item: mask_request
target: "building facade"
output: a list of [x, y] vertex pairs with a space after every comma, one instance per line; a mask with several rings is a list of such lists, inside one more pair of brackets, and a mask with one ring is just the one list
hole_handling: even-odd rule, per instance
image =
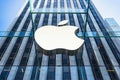
[[116, 21], [115, 22], [114, 18], [105, 18], [105, 22], [108, 27], [110, 31], [120, 31], [120, 27]]
[[[52, 56], [48, 56], [41, 53], [39, 48], [38, 46], [37, 51], [39, 54], [39, 62], [40, 66], [39, 71], [36, 70], [38, 61], [36, 57], [34, 44], [33, 43], [33, 37], [30, 36], [26, 37], [3, 37], [1, 41], [0, 42], [0, 80], [34, 80], [35, 78], [38, 80], [120, 80], [120, 51], [117, 37], [111, 37], [108, 32], [105, 24], [104, 21], [94, 5], [91, 0], [90, 4], [90, 8], [88, 17], [87, 22], [88, 20], [87, 27], [87, 31], [95, 32], [99, 35], [103, 35], [103, 36], [107, 35], [107, 37], [86, 37], [84, 46], [82, 60], [79, 53], [74, 54], [76, 55], [70, 56], [68, 55], [63, 53], [54, 55]], [[35, 17], [35, 24], [38, 28], [44, 25], [57, 25], [57, 23], [61, 21], [66, 19], [69, 20], [69, 25], [73, 25], [79, 27], [80, 27], [81, 31], [83, 31], [83, 16], [80, 14], [36, 14]], [[27, 0], [25, 3], [18, 14], [19, 17], [15, 19], [8, 30], [9, 31], [14, 31], [12, 32], [19, 31], [24, 31], [24, 32], [33, 30], [32, 27], [31, 16], [30, 12], [29, 3]], [[58, 8], [85, 8], [86, 2], [88, 0], [35, 0], [34, 3], [34, 7], [45, 8], [51, 8], [49, 7]], [[13, 34], [17, 36], [18, 33]], [[36, 78], [36, 73], [38, 73], [37, 76]], [[26, 35], [27, 33], [23, 34]]]

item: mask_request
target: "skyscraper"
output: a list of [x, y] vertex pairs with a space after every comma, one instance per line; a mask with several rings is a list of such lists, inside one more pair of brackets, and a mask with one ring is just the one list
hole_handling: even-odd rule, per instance
[[[109, 33], [107, 31], [106, 26], [104, 23], [104, 21], [92, 2], [91, 0], [90, 4], [90, 8], [89, 13], [87, 20], [88, 23], [86, 28], [88, 32], [94, 32], [101, 36], [108, 36], [106, 37], [98, 37], [100, 36], [92, 37], [87, 37], [85, 38], [85, 42], [83, 50], [83, 53], [82, 60], [79, 53], [76, 54], [72, 56], [63, 53], [50, 56], [45, 55], [42, 53], [40, 53], [40, 50], [38, 46], [37, 51], [39, 54], [39, 60], [40, 68], [38, 72], [38, 76], [36, 78], [36, 73], [37, 63], [38, 61], [36, 57], [34, 44], [33, 43], [33, 37], [29, 36], [24, 37], [20, 36], [14, 37], [3, 37], [1, 42], [0, 43], [0, 79], [3, 80], [7, 80], [5, 79], [12, 80], [32, 80], [35, 78], [41, 80], [120, 80], [120, 51], [119, 47], [120, 47], [117, 41], [117, 37], [111, 37]], [[80, 27], [81, 31], [83, 31], [83, 16], [79, 14], [52, 14], [46, 13], [48, 14], [37, 14], [35, 18], [35, 26], [40, 27], [44, 25], [57, 25], [58, 22], [65, 19], [69, 20], [69, 25], [74, 25], [78, 27]], [[28, 31], [33, 31], [32, 26], [30, 10], [28, 1], [26, 1], [23, 7], [20, 11], [19, 13], [19, 17], [12, 23], [8, 31], [14, 32], [17, 31], [25, 32]], [[47, 8], [53, 7], [60, 8], [58, 7], [65, 8], [85, 8], [85, 4], [87, 0], [35, 0], [34, 5], [34, 7], [38, 7], [42, 8], [46, 7]], [[19, 33], [14, 33], [11, 35], [19, 35]], [[27, 33], [23, 34], [27, 36]]]
[[114, 19], [115, 18], [105, 18], [105, 22], [107, 26], [108, 26], [110, 31], [113, 31], [111, 30], [116, 31], [120, 31], [120, 26], [118, 24]]

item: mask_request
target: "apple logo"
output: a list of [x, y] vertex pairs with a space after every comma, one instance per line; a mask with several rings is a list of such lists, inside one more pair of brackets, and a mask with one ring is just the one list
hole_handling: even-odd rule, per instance
[[72, 55], [78, 52], [82, 52], [83, 44], [84, 44], [84, 40], [81, 38], [79, 38], [77, 37], [75, 32], [78, 30], [78, 27], [74, 26], [70, 26], [66, 25], [68, 22], [68, 20], [63, 20], [65, 21], [61, 21], [58, 25], [59, 26], [54, 26], [50, 25], [44, 26], [41, 27], [36, 30], [34, 35], [35, 39], [35, 40], [39, 46], [41, 50], [41, 52], [47, 55], [50, 55], [62, 53], [67, 53], [71, 55]]

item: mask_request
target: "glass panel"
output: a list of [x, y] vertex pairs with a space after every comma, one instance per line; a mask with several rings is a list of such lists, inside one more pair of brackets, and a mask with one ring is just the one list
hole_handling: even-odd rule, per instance
[[[87, 31], [87, 32], [85, 32], [85, 37], [108, 37], [109, 38], [109, 37], [120, 37], [120, 31], [108, 31], [108, 32], [101, 32], [101, 31], [98, 31], [98, 32], [91, 32], [91, 31]], [[83, 33], [82, 32], [77, 33], [77, 36], [82, 37], [83, 36]], [[108, 33], [107, 35], [106, 33]], [[104, 34], [104, 35], [103, 35]], [[108, 35], [109, 34], [109, 35]]]
[[0, 37], [33, 37], [33, 31], [0, 31]]
[[86, 14], [87, 13], [88, 5], [89, 0], [85, 1], [86, 3], [86, 8], [78, 8], [80, 9], [76, 8], [75, 9], [69, 8], [39, 8], [34, 6], [34, 0], [29, 0], [30, 4], [30, 8], [31, 12], [36, 14], [37, 13], [51, 13], [49, 14], [56, 13], [67, 13], [65, 14], [70, 13], [77, 13]]
[[[33, 31], [0, 31], [0, 37], [34, 37], [34, 35], [33, 35]], [[108, 37], [109, 38], [109, 37], [120, 37], [120, 31], [108, 31], [108, 32], [101, 32], [101, 31], [96, 32], [94, 31], [95, 32], [87, 31], [87, 32], [85, 32], [85, 37]], [[75, 34], [77, 35], [78, 37], [83, 37], [83, 32], [79, 32]], [[105, 33], [108, 33], [108, 34]], [[104, 35], [103, 35], [104, 34]], [[109, 35], [108, 35], [109, 34]]]
[[42, 13], [40, 14], [47, 13], [51, 14], [55, 13], [60, 14], [65, 13], [66, 14], [70, 13], [77, 14], [77, 13], [86, 14], [87, 12], [87, 10], [85, 9], [78, 9], [66, 8], [68, 9], [62, 8], [38, 8], [40, 9], [35, 9], [31, 12], [35, 14], [38, 13]]
[[[112, 80], [116, 79], [114, 80], [120, 80], [116, 77], [118, 76], [114, 74], [116, 74], [116, 70], [119, 70], [119, 66], [110, 67], [112, 68], [110, 69], [106, 69], [106, 67], [104, 66], [96, 67], [98, 66], [76, 66], [78, 67], [72, 66], [53, 66], [45, 67], [47, 66], [42, 66], [38, 69], [38, 66], [34, 66], [30, 65], [32, 66], [11, 66], [13, 67], [9, 66], [0, 66], [1, 72], [1, 74], [0, 79], [5, 80], [8, 78], [15, 80], [18, 79], [16, 80], [20, 80], [27, 79], [25, 80], [32, 79], [30, 80], [46, 79], [44, 80], [55, 78], [56, 76], [57, 80], [59, 78], [60, 80], [64, 80], [65, 79], [69, 80], [72, 75], [72, 79], [73, 78], [79, 79], [78, 78], [81, 80], [87, 80], [88, 77], [90, 80], [99, 79], [97, 78], [101, 79], [104, 78], [109, 79], [111, 78]], [[38, 74], [41, 74], [37, 76], [35, 75], [37, 68], [38, 70]], [[106, 76], [100, 76], [104, 74]], [[116, 69], [111, 69], [114, 68]], [[75, 71], [78, 70], [77, 72]], [[110, 76], [108, 75], [111, 74]], [[100, 71], [97, 71], [98, 70]]]

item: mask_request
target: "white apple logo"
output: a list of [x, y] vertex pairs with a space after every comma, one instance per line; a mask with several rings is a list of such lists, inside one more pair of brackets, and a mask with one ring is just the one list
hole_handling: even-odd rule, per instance
[[[77, 37], [75, 33], [78, 28], [79, 27], [71, 26], [66, 26], [64, 25], [68, 23], [68, 20], [63, 20], [65, 21], [61, 21], [58, 25], [59, 26], [43, 26], [39, 28], [35, 31], [35, 39], [40, 48], [42, 49], [43, 53], [47, 54], [48, 55], [59, 53], [62, 53], [67, 52], [69, 55], [69, 53], [71, 54], [75, 54], [76, 51], [81, 50], [83, 50], [80, 48], [82, 48], [84, 41], [83, 39]], [[58, 27], [61, 26], [63, 27]]]

